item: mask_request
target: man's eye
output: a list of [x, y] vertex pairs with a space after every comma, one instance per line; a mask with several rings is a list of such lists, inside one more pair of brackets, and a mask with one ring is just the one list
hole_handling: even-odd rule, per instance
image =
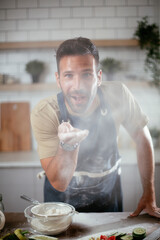
[[65, 78], [71, 79], [73, 76], [72, 74], [65, 74]]
[[83, 76], [83, 78], [88, 79], [92, 78], [93, 77], [91, 73], [84, 73]]

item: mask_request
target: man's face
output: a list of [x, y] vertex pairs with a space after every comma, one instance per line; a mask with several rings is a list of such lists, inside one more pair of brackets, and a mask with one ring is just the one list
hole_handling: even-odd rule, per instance
[[86, 112], [90, 107], [93, 103], [97, 92], [97, 88], [101, 83], [101, 76], [102, 74], [100, 70], [97, 74], [96, 62], [93, 56], [88, 54], [87, 55], [65, 56], [60, 60], [59, 67], [59, 73], [60, 74], [56, 73], [56, 78], [58, 86], [60, 87], [64, 95], [65, 103], [68, 109], [72, 112], [80, 115]]

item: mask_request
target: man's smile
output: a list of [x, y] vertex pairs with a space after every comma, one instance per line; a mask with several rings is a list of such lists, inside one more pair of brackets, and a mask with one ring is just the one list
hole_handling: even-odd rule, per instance
[[86, 96], [80, 96], [72, 95], [71, 97], [74, 103], [79, 104], [81, 104], [87, 101], [87, 100]]

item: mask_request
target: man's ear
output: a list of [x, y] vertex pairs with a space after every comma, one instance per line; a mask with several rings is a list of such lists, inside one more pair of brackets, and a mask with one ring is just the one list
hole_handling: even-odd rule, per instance
[[60, 81], [58, 72], [55, 72], [55, 75], [58, 88], [60, 88]]
[[98, 77], [97, 86], [99, 87], [101, 85], [102, 81], [102, 71], [101, 68], [98, 72], [97, 77]]

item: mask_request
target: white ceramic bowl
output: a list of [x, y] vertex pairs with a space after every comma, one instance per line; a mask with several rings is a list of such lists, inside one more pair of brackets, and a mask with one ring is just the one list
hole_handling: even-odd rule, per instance
[[75, 208], [72, 206], [68, 204], [59, 202], [54, 202], [50, 203], [44, 203], [36, 205], [32, 205], [28, 207], [24, 210], [24, 214], [30, 224], [30, 225], [35, 232], [48, 235], [55, 235], [60, 233], [68, 229], [68, 228], [72, 222], [72, 218], [75, 212]]

